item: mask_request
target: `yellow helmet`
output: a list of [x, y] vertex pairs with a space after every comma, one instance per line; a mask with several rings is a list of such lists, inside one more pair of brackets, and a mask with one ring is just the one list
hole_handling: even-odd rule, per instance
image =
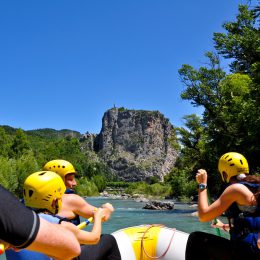
[[69, 162], [65, 160], [58, 159], [47, 162], [44, 166], [43, 169], [43, 170], [50, 171], [52, 171], [58, 174], [62, 177], [63, 180], [65, 180], [65, 177], [67, 174], [74, 173], [76, 174], [76, 172], [73, 166], [70, 162]]
[[[62, 204], [61, 199], [64, 193], [66, 188], [64, 183], [60, 176], [53, 172], [49, 171], [40, 171], [34, 173], [27, 177], [24, 183], [24, 188], [23, 193], [25, 205], [32, 208], [37, 209], [46, 209], [52, 213], [57, 214], [61, 208]], [[54, 199], [58, 201], [56, 208], [53, 207], [53, 203]]]
[[225, 181], [224, 174], [226, 175], [226, 180], [227, 184], [229, 182], [231, 177], [238, 175], [242, 173], [247, 174], [249, 174], [249, 168], [248, 163], [246, 159], [242, 154], [234, 152], [231, 152], [223, 154], [219, 160], [218, 167], [218, 169], [221, 175], [223, 181]]

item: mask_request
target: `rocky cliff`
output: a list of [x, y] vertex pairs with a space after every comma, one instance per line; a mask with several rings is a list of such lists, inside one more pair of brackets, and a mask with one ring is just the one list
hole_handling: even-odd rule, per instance
[[102, 121], [102, 128], [100, 133], [95, 140], [95, 149], [98, 153], [100, 157], [120, 180], [129, 181], [135, 181], [146, 180], [152, 177], [156, 177], [161, 181], [174, 165], [177, 155], [176, 151], [170, 146], [169, 141], [173, 134], [173, 127], [169, 122], [159, 111], [128, 110], [123, 108], [113, 108], [105, 112]]

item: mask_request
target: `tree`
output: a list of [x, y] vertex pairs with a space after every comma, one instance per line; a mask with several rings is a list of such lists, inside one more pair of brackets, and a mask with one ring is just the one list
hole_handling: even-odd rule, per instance
[[18, 183], [18, 184], [14, 192], [19, 198], [22, 198], [23, 196], [23, 187], [25, 179], [31, 174], [37, 171], [41, 171], [42, 170], [41, 167], [39, 167], [37, 162], [34, 156], [32, 151], [31, 151], [27, 153], [26, 153], [16, 160], [16, 175]]
[[181, 199], [185, 198], [185, 200], [186, 200], [193, 196], [197, 194], [197, 184], [195, 180], [191, 180], [190, 177], [190, 170], [187, 166], [182, 169], [174, 168], [166, 177], [166, 182], [170, 184], [171, 185], [172, 193], [173, 196], [178, 198]]
[[[202, 106], [204, 110], [202, 117], [202, 122], [205, 130], [203, 136], [206, 137], [205, 148], [207, 156], [207, 162], [212, 160], [216, 163], [220, 155], [228, 151], [236, 151], [246, 155], [249, 160], [251, 169], [256, 169], [259, 164], [256, 158], [260, 156], [260, 147], [259, 133], [260, 129], [259, 88], [259, 46], [260, 44], [259, 29], [256, 25], [255, 17], [252, 11], [249, 11], [247, 6], [239, 6], [239, 14], [235, 22], [224, 23], [224, 27], [227, 33], [214, 33], [215, 46], [219, 54], [225, 58], [232, 59], [230, 67], [232, 74], [227, 75], [220, 67], [220, 58], [215, 54], [207, 52], [206, 56], [209, 60], [207, 65], [196, 69], [189, 65], [183, 65], [179, 72], [182, 81], [186, 87], [181, 96], [182, 98], [190, 101], [193, 106]], [[211, 170], [214, 165], [212, 161]]]
[[24, 133], [22, 129], [17, 129], [15, 133], [15, 134], [11, 147], [10, 156], [13, 157], [17, 158], [21, 156], [25, 153], [29, 151], [30, 149], [29, 142], [28, 142], [26, 134]]
[[10, 136], [8, 134], [7, 135], [5, 131], [1, 126], [0, 131], [0, 147], [1, 147], [0, 151], [0, 155], [4, 157], [7, 157], [10, 152], [11, 140]]
[[257, 14], [257, 9], [259, 6], [254, 9], [250, 10], [247, 5], [239, 5], [239, 13], [235, 22], [227, 22], [223, 24], [223, 27], [226, 31], [226, 33], [214, 33], [214, 37], [215, 47], [219, 54], [223, 55], [223, 57], [228, 59], [232, 59], [230, 66], [232, 72], [238, 72], [250, 74], [252, 73], [252, 65], [260, 60], [259, 46], [260, 46], [259, 28], [257, 28], [256, 20], [259, 10]]
[[[220, 83], [225, 79], [226, 73], [221, 69], [219, 57], [213, 53], [207, 52], [205, 55], [209, 61], [205, 66], [196, 69], [187, 64], [183, 65], [179, 72], [181, 79], [186, 88], [181, 94], [182, 99], [189, 100], [193, 106], [202, 106], [204, 109], [203, 115], [201, 120], [199, 120], [193, 116], [187, 117], [186, 116], [188, 129], [190, 126], [192, 132], [196, 131], [192, 134], [196, 137], [198, 143], [201, 136], [197, 135], [203, 131], [203, 143], [207, 143], [207, 155], [214, 161], [217, 157], [219, 152], [215, 146], [210, 146], [210, 142], [216, 139], [221, 140], [219, 137], [225, 131], [223, 123], [219, 117], [221, 95], [219, 87]], [[182, 129], [179, 133], [183, 135], [181, 142], [189, 142], [191, 137]], [[198, 154], [200, 158], [202, 154]], [[186, 146], [190, 149], [192, 147]], [[211, 161], [209, 160], [203, 160], [206, 161]]]
[[204, 137], [205, 133], [205, 129], [202, 123], [201, 118], [194, 114], [192, 114], [184, 117], [185, 122], [183, 127], [177, 128], [177, 132], [179, 136], [179, 140], [182, 148], [180, 153], [181, 155], [177, 162], [179, 166], [183, 167], [188, 166], [191, 170], [196, 169], [204, 164], [203, 160], [205, 152], [205, 142], [206, 138]]
[[105, 189], [107, 184], [106, 181], [105, 177], [102, 175], [96, 175], [91, 178], [91, 179], [95, 184], [98, 189], [99, 192], [105, 191], [103, 190]]

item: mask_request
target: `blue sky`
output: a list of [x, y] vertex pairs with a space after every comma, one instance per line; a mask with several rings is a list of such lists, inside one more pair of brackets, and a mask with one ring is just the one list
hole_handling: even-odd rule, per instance
[[239, 3], [245, 3], [245, 1], [229, 0], [210, 1], [206, 0], [188, 0], [184, 1], [168, 0], [75, 0], [34, 0], [14, 1], [0, 2], [0, 87], [1, 91], [0, 114], [0, 125], [7, 125], [27, 130], [43, 128], [69, 129], [81, 132], [99, 133], [104, 112], [113, 106], [131, 109], [158, 110], [167, 117], [175, 127], [183, 124], [182, 116], [193, 113], [200, 113], [201, 109], [192, 107], [189, 102], [181, 100], [180, 94], [185, 89], [179, 78], [178, 71], [184, 63], [189, 64], [197, 68], [205, 63], [204, 52], [213, 50], [213, 32], [222, 32], [222, 22], [234, 20], [237, 13]]

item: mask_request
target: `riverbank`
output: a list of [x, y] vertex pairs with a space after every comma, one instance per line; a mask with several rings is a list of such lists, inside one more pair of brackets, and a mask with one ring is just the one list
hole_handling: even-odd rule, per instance
[[[129, 200], [133, 200], [137, 202], [142, 202], [147, 204], [143, 207], [146, 209], [155, 210], [170, 210], [174, 209], [174, 206], [175, 202], [183, 203], [183, 202], [171, 199], [168, 199], [157, 196], [146, 196], [142, 194], [132, 194], [134, 195], [124, 193], [118, 194], [109, 193], [105, 191], [102, 193], [100, 193], [100, 197], [108, 198], [113, 199]], [[192, 202], [186, 203], [186, 204], [191, 206], [192, 208], [196, 208], [198, 204], [194, 201], [190, 201]]]

